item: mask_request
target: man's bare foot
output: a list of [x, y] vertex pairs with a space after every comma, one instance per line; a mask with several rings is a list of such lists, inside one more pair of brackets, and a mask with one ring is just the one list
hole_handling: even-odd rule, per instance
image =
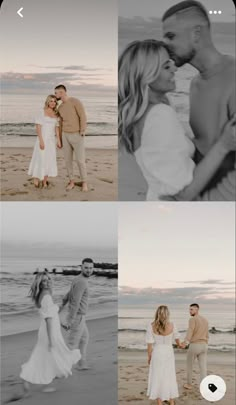
[[82, 363], [84, 362], [77, 364], [78, 365], [74, 368], [77, 370], [87, 370], [91, 369], [86, 362]]
[[169, 405], [175, 405], [175, 401], [172, 399], [170, 400], [169, 401]]
[[192, 385], [188, 384], [184, 384], [184, 386], [183, 386], [185, 389], [192, 390], [193, 386], [192, 388]]
[[88, 192], [88, 186], [86, 182], [82, 182], [82, 192]]
[[68, 191], [72, 190], [75, 186], [75, 183], [72, 181], [70, 181], [67, 186], [66, 189]]

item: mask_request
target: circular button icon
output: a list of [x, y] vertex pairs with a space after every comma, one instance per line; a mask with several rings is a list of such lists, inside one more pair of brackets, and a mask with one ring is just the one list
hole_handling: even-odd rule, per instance
[[224, 381], [220, 376], [214, 375], [209, 375], [203, 379], [200, 384], [200, 391], [203, 398], [207, 400], [207, 401], [214, 402], [221, 400], [224, 396], [226, 391], [226, 385]]

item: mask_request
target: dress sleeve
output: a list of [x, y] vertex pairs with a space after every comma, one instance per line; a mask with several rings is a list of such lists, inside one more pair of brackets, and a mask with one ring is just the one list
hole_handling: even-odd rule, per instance
[[147, 116], [142, 134], [141, 149], [142, 161], [147, 175], [153, 184], [163, 184], [166, 195], [174, 195], [191, 183], [193, 178], [193, 173], [195, 165], [190, 152], [193, 146], [190, 146], [191, 140], [186, 137], [184, 130], [178, 118], [176, 113], [170, 106], [162, 104], [152, 107]]
[[55, 311], [54, 309], [54, 305], [51, 296], [47, 294], [47, 295], [44, 296], [41, 303], [41, 313], [44, 319], [53, 317]]
[[38, 114], [35, 118], [35, 124], [43, 125], [43, 113], [41, 112], [42, 113], [38, 113]]
[[173, 324], [173, 335], [174, 339], [180, 339], [180, 333], [179, 333], [177, 328], [175, 324]]
[[148, 344], [152, 344], [154, 343], [154, 339], [153, 335], [152, 326], [150, 323], [147, 327], [146, 334], [146, 343]]

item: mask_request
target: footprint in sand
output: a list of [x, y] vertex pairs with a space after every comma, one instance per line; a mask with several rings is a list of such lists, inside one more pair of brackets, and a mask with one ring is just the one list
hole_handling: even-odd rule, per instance
[[11, 196], [21, 195], [30, 194], [28, 192], [24, 191], [17, 191], [13, 192], [7, 194]]
[[101, 178], [97, 177], [98, 180], [111, 184], [113, 184], [113, 180], [105, 178]]

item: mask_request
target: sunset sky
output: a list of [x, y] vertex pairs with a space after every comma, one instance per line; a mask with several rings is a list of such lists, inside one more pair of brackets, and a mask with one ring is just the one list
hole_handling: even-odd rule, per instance
[[[7, 92], [35, 90], [40, 91], [62, 82], [72, 89], [78, 86], [82, 89], [107, 90], [113, 89], [116, 85], [117, 57], [117, 9], [116, 0], [99, 0], [99, 8], [97, 0], [78, 1], [70, 0], [62, 0], [50, 1], [46, 3], [35, 0], [14, 0], [8, 1], [4, 0], [0, 15], [0, 44], [2, 52], [1, 65], [2, 89]], [[17, 15], [17, 10], [23, 6], [23, 19]]]
[[65, 254], [70, 249], [79, 255], [80, 251], [94, 250], [107, 252], [111, 255], [117, 256], [117, 208], [116, 204], [106, 204], [98, 202], [94, 203], [79, 204], [75, 202], [33, 202], [17, 202], [17, 204], [6, 203], [1, 202], [1, 216], [2, 222], [1, 231], [3, 236], [2, 241], [3, 256], [9, 253], [10, 249], [12, 256], [22, 255], [20, 250], [28, 248], [28, 256], [32, 256], [32, 251], [43, 254], [43, 249], [49, 257], [49, 249], [56, 258], [58, 254]]
[[152, 295], [167, 296], [171, 299], [180, 300], [187, 296], [210, 300], [221, 299], [232, 300], [234, 296], [235, 250], [235, 208], [233, 203], [201, 203], [197, 204], [181, 203], [138, 203], [123, 203], [119, 210], [119, 279], [120, 295], [126, 295], [145, 296], [151, 299]]

